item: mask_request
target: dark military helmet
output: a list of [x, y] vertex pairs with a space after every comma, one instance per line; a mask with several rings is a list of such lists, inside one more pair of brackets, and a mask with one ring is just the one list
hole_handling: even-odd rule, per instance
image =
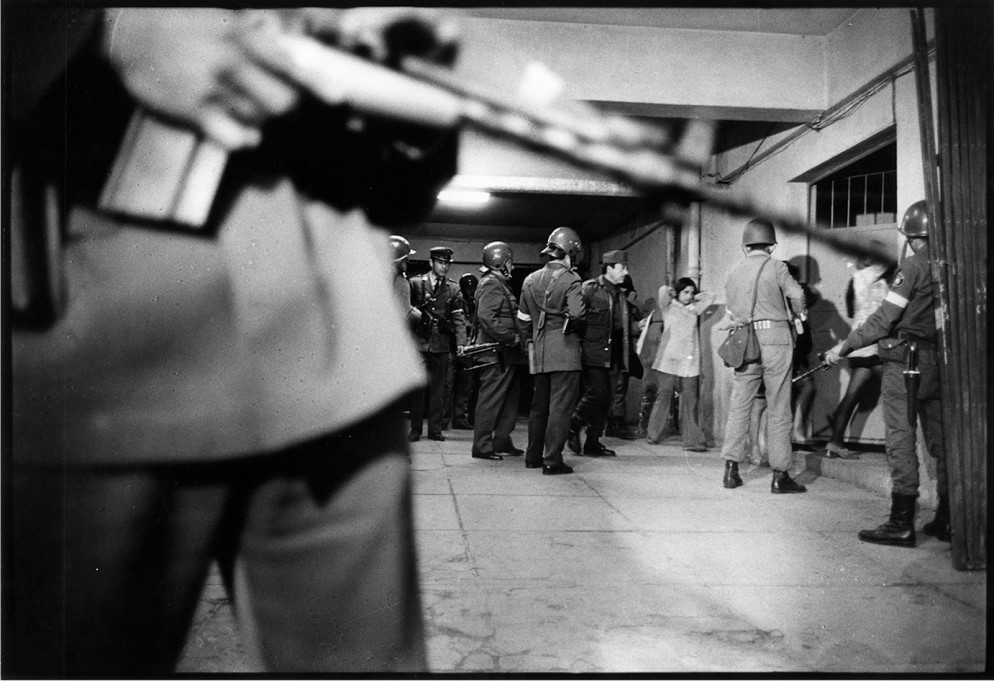
[[500, 241], [496, 241], [490, 243], [483, 247], [482, 258], [482, 262], [486, 267], [497, 270], [502, 270], [505, 266], [507, 262], [513, 258], [513, 252], [511, 248], [507, 243]]
[[465, 273], [459, 279], [459, 286], [464, 298], [472, 298], [478, 286], [478, 278], [474, 275], [470, 273]]
[[749, 221], [744, 227], [742, 244], [745, 246], [762, 245], [771, 245], [777, 243], [774, 227], [770, 221], [761, 218], [757, 218]]
[[582, 247], [582, 244], [579, 236], [572, 228], [566, 227], [557, 227], [549, 236], [546, 247], [541, 252], [542, 255], [552, 255], [556, 258], [562, 258], [567, 255], [571, 256], [574, 260]]
[[398, 262], [402, 259], [411, 256], [417, 252], [413, 249], [412, 249], [407, 239], [398, 235], [392, 235], [388, 238], [393, 255], [394, 262]]
[[921, 200], [912, 204], [906, 211], [899, 229], [901, 233], [908, 237], [928, 238], [930, 221], [927, 201]]
[[437, 246], [429, 249], [430, 259], [433, 260], [437, 260], [448, 263], [452, 263], [453, 251], [451, 248], [442, 246]]

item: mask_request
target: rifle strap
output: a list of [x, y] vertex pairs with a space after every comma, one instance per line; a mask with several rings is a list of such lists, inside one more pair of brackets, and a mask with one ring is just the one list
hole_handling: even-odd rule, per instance
[[551, 295], [551, 291], [557, 279], [569, 269], [565, 267], [554, 272], [546, 289], [543, 302], [540, 306], [540, 315], [537, 327], [539, 329], [544, 328], [547, 314], [551, 313], [562, 314], [565, 310], [565, 308], [557, 310], [550, 310], [548, 307], [548, 302]]
[[751, 324], [752, 322], [758, 294], [758, 285], [762, 272], [771, 259], [768, 257], [762, 264], [757, 272], [757, 274], [754, 283], [752, 299], [749, 317], [747, 324]]

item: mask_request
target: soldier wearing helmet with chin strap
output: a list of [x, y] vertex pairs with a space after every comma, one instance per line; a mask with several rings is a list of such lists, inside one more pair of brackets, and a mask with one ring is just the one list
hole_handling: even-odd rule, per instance
[[861, 325], [852, 330], [839, 349], [826, 352], [826, 361], [834, 364], [851, 352], [876, 342], [884, 368], [881, 390], [883, 399], [887, 457], [891, 469], [892, 503], [889, 520], [876, 529], [859, 531], [858, 537], [865, 542], [910, 547], [916, 544], [914, 523], [916, 502], [919, 492], [919, 465], [916, 434], [917, 418], [921, 417], [923, 431], [928, 451], [935, 460], [939, 503], [934, 520], [923, 527], [923, 532], [945, 541], [951, 540], [946, 468], [936, 349], [937, 333], [928, 250], [930, 221], [927, 202], [920, 200], [907, 209], [899, 229], [914, 253], [901, 264], [882, 303]]
[[498, 363], [480, 369], [480, 385], [475, 412], [472, 457], [481, 459], [502, 460], [504, 455], [520, 456], [525, 452], [512, 443], [511, 434], [515, 426], [520, 394], [519, 367], [525, 362], [516, 325], [518, 303], [511, 289], [509, 280], [513, 269], [513, 251], [506, 242], [496, 241], [483, 247], [481, 277], [475, 293], [475, 318], [476, 342], [482, 344], [498, 342]]
[[581, 277], [571, 269], [577, 262], [582, 246], [579, 235], [570, 227], [558, 227], [551, 233], [541, 254], [551, 257], [545, 267], [529, 275], [523, 283], [517, 319], [519, 332], [525, 341], [531, 373], [534, 377], [533, 396], [529, 419], [528, 443], [525, 456], [527, 468], [542, 467], [544, 475], [570, 474], [574, 469], [564, 463], [562, 455], [565, 446], [570, 417], [578, 396], [581, 365], [580, 335], [582, 331], [585, 306], [581, 293]]
[[762, 383], [766, 390], [770, 466], [774, 469], [771, 485], [771, 493], [804, 493], [807, 489], [791, 478], [789, 472], [792, 462], [791, 430], [792, 426], [791, 397], [791, 376], [794, 342], [791, 327], [791, 311], [786, 304], [789, 299], [792, 310], [801, 320], [806, 319], [807, 313], [803, 289], [790, 274], [786, 263], [770, 258], [777, 242], [773, 225], [765, 219], [752, 219], [743, 229], [743, 248], [747, 258], [728, 274], [726, 282], [726, 305], [734, 325], [752, 325], [760, 350], [760, 358], [735, 368], [721, 456], [726, 460], [723, 484], [727, 489], [743, 485], [737, 466], [745, 460], [753, 402]]

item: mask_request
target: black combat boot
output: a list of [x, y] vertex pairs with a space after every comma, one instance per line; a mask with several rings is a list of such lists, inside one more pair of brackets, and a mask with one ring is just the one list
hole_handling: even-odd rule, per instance
[[774, 470], [771, 485], [771, 493], [777, 494], [794, 493], [803, 493], [807, 491], [806, 486], [798, 483], [792, 479], [786, 471]]
[[593, 438], [588, 435], [583, 448], [582, 455], [596, 457], [609, 456], [607, 457], [616, 456], [616, 452], [605, 447], [597, 438]]
[[739, 474], [738, 467], [738, 463], [730, 460], [726, 460], [723, 484], [725, 488], [735, 488], [744, 484]]
[[890, 517], [887, 522], [872, 530], [862, 530], [857, 534], [860, 540], [871, 543], [907, 547], [914, 547], [916, 543], [916, 536], [914, 526], [916, 496], [897, 494], [892, 494], [892, 503]]
[[574, 418], [570, 421], [567, 440], [567, 446], [572, 453], [578, 455], [583, 451], [580, 443], [580, 433], [581, 425], [579, 421]]
[[951, 534], [950, 515], [948, 495], [944, 494], [940, 494], [935, 516], [933, 520], [924, 524], [922, 528], [922, 532], [927, 535], [933, 536], [942, 541], [951, 542]]

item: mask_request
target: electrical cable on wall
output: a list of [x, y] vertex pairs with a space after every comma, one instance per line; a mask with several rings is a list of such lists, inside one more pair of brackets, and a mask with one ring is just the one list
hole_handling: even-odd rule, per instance
[[[833, 106], [817, 114], [796, 128], [787, 138], [768, 150], [764, 155], [754, 161], [760, 149], [768, 138], [768, 134], [762, 139], [747, 161], [734, 171], [724, 175], [717, 173], [706, 176], [714, 179], [717, 184], [731, 184], [738, 180], [745, 172], [765, 161], [774, 157], [790, 147], [809, 131], [821, 131], [839, 121], [852, 115], [870, 99], [886, 87], [891, 86], [893, 92], [896, 80], [914, 70], [914, 62], [909, 59], [899, 65], [885, 77], [876, 79], [857, 92]], [[934, 59], [935, 51], [934, 45], [929, 50], [928, 55], [930, 60]]]

